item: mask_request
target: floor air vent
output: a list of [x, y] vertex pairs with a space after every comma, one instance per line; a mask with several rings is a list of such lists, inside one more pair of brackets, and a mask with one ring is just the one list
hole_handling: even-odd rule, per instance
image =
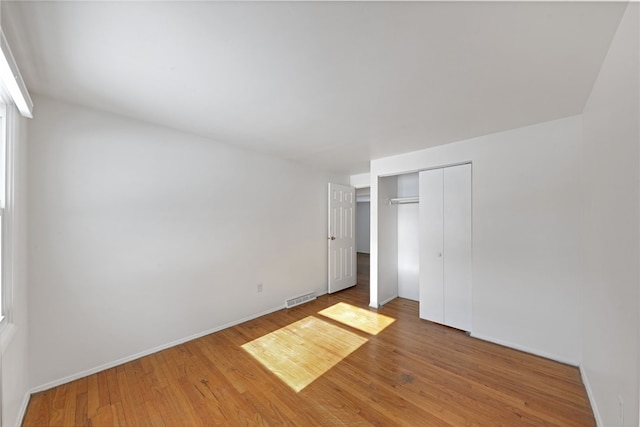
[[285, 300], [285, 307], [287, 308], [291, 308], [316, 299], [316, 295], [315, 292], [312, 292], [301, 296]]

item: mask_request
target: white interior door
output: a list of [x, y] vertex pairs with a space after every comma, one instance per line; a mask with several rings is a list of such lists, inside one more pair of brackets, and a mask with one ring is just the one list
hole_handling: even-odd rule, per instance
[[355, 188], [330, 183], [328, 195], [329, 216], [328, 229], [328, 292], [333, 293], [349, 287], [355, 285], [357, 280], [356, 269], [355, 234]]
[[472, 276], [471, 239], [472, 232], [471, 209], [472, 198], [471, 191], [471, 164], [466, 164], [444, 169], [444, 196], [443, 200], [444, 224], [444, 288], [445, 324], [461, 330], [471, 331], [472, 308], [471, 287]]
[[419, 316], [424, 319], [439, 323], [444, 324], [444, 281], [443, 258], [444, 221], [443, 214], [443, 169], [435, 169], [419, 173], [419, 198], [420, 234], [420, 261]]
[[471, 331], [472, 313], [472, 248], [471, 242], [472, 210], [471, 164], [419, 172], [420, 245], [420, 317], [432, 321], [467, 331]]

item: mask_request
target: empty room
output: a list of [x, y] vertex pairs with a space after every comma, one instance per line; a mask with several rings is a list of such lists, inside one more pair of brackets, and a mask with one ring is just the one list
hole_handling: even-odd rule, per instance
[[0, 1], [0, 239], [0, 426], [228, 426], [245, 425], [568, 426], [637, 427], [640, 422], [640, 10], [639, 2], [414, 1]]

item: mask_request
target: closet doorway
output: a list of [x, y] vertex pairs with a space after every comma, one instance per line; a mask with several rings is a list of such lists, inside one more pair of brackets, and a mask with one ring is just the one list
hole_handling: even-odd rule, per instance
[[471, 163], [390, 176], [378, 177], [377, 199], [377, 279], [374, 285], [371, 306], [378, 307], [397, 297], [414, 300], [420, 302], [420, 317], [467, 331], [471, 329]]

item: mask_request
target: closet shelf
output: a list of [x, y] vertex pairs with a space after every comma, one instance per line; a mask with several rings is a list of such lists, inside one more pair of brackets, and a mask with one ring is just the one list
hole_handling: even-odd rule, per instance
[[419, 197], [404, 197], [402, 198], [392, 198], [388, 200], [389, 204], [389, 205], [398, 204], [404, 204], [419, 203]]

